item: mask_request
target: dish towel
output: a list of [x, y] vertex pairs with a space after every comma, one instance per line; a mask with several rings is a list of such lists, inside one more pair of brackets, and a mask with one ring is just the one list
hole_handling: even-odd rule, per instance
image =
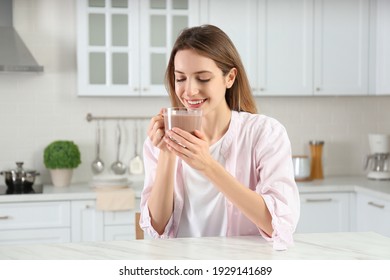
[[134, 191], [130, 188], [124, 188], [120, 189], [109, 189], [111, 190], [103, 189], [96, 189], [97, 196], [96, 203], [96, 209], [103, 211], [118, 211], [129, 210], [134, 209], [135, 203], [135, 195]]

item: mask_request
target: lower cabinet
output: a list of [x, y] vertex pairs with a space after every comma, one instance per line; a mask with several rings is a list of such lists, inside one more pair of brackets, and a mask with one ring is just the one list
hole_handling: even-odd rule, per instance
[[122, 211], [104, 212], [104, 238], [106, 241], [117, 240], [130, 240], [135, 239], [135, 210], [129, 210], [127, 211]]
[[2, 203], [0, 209], [0, 244], [22, 244], [43, 243], [66, 242], [71, 242], [70, 201], [52, 201], [50, 202], [35, 202], [13, 203]]
[[300, 219], [296, 231], [298, 233], [309, 233], [332, 232], [345, 232], [351, 230], [351, 199], [352, 193], [334, 193], [329, 192], [325, 193], [306, 193], [300, 195], [301, 203]]
[[[135, 239], [135, 213], [138, 209], [122, 211], [101, 211], [96, 209], [96, 199], [84, 200], [61, 201], [39, 202], [1, 203], [0, 212], [0, 244], [22, 244], [45, 243], [80, 242], [100, 241], [123, 240], [130, 240]], [[139, 200], [137, 200], [135, 205], [139, 205]]]
[[103, 212], [99, 211], [96, 211], [96, 200], [84, 200], [80, 201], [71, 201], [71, 212], [72, 222], [71, 226], [72, 232], [72, 242], [103, 241]]
[[72, 233], [72, 242], [101, 241], [124, 240], [130, 240], [135, 239], [135, 210], [115, 211], [101, 211], [96, 208], [96, 200], [85, 200], [81, 201], [71, 201], [71, 211], [72, 221], [71, 225]]
[[374, 232], [390, 237], [390, 201], [381, 199], [368, 195], [361, 193], [357, 193], [357, 231], [369, 231]]

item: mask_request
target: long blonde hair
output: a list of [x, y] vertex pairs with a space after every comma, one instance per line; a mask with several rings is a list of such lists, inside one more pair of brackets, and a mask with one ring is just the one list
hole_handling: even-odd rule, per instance
[[231, 88], [227, 89], [225, 95], [226, 102], [231, 110], [248, 112], [253, 113], [257, 113], [256, 105], [252, 94], [251, 89], [245, 70], [238, 52], [230, 38], [222, 30], [215, 26], [211, 25], [203, 25], [184, 29], [178, 36], [171, 52], [165, 75], [165, 84], [170, 97], [172, 106], [176, 107], [184, 106], [175, 93], [174, 60], [176, 53], [181, 50], [188, 49], [194, 50], [201, 55], [212, 59], [222, 71], [223, 75], [227, 75], [232, 68], [237, 68], [237, 73], [235, 81]]

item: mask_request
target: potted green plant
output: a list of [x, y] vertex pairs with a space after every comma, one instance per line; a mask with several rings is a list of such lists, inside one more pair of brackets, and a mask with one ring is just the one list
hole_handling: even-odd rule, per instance
[[61, 187], [65, 187], [70, 185], [71, 179], [73, 174], [73, 170], [79, 166], [81, 162], [81, 157], [79, 149], [77, 145], [73, 141], [65, 140], [58, 140], [49, 144], [44, 150], [44, 164], [46, 168], [50, 171], [52, 181], [54, 186]]

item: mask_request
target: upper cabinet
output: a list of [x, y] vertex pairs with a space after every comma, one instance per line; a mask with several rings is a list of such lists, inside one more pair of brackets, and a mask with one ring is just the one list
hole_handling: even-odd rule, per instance
[[[369, 28], [369, 0], [344, 0], [340, 1], [318, 0], [249, 0], [243, 1], [238, 4], [234, 1], [208, 0], [208, 21], [221, 27], [226, 31], [235, 43], [241, 55], [249, 77], [255, 95], [287, 96], [308, 95], [361, 95], [368, 94]], [[235, 14], [233, 21], [230, 15]], [[237, 13], [238, 8], [241, 12]]]
[[315, 0], [314, 5], [314, 76], [314, 95], [368, 95], [369, 45], [369, 0], [345, 0], [339, 1], [319, 0]]
[[270, 1], [262, 0], [258, 2], [258, 27], [257, 38], [255, 37], [258, 53], [258, 58], [257, 79], [253, 80], [254, 90], [254, 94], [259, 95], [270, 95], [274, 96], [281, 95], [288, 96], [311, 95], [313, 91], [313, 1], [309, 0], [286, 1], [284, 0]]
[[164, 80], [165, 69], [168, 61], [171, 48], [180, 30], [186, 27], [198, 24], [199, 20], [199, 2], [191, 0], [81, 0], [77, 2], [78, 16], [78, 47], [77, 51], [78, 71], [78, 96], [151, 96], [166, 95]]
[[379, 95], [390, 95], [390, 19], [390, 0], [378, 0], [373, 2], [372, 9], [372, 16], [373, 20], [372, 25], [372, 38], [373, 36], [372, 52], [373, 62], [370, 68], [371, 78], [370, 90], [372, 94]]
[[82, 96], [166, 96], [164, 81], [165, 70], [173, 43], [181, 29], [185, 27], [209, 23], [219, 26], [231, 37], [241, 56], [249, 78], [254, 94], [258, 96], [310, 96], [343, 95], [353, 96], [390, 94], [390, 37], [386, 34], [390, 34], [390, 1], [384, 0], [235, 0], [79, 0], [78, 8], [78, 94]]

